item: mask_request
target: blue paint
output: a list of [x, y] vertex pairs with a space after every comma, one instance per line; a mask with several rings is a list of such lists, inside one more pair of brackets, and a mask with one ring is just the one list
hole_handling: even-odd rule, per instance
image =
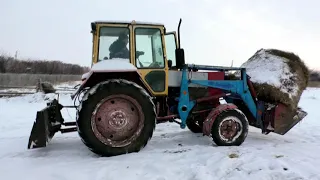
[[186, 69], [183, 69], [182, 72], [182, 76], [180, 88], [180, 96], [178, 106], [178, 110], [181, 121], [180, 127], [183, 129], [186, 127], [186, 120], [189, 114], [190, 110], [194, 107], [195, 103], [195, 101], [190, 101], [189, 98], [189, 92], [188, 90], [189, 82], [187, 78], [187, 74]]
[[193, 68], [200, 70], [204, 70], [217, 71], [224, 71], [228, 70], [226, 71], [235, 70], [241, 70], [245, 68], [237, 67], [230, 67], [216, 66], [200, 65], [190, 64], [186, 64], [187, 67], [192, 69]]
[[[239, 96], [247, 106], [250, 111], [255, 118], [257, 118], [257, 107], [253, 98], [250, 92], [247, 84], [247, 80], [246, 69], [244, 68], [225, 67], [215, 66], [193, 65], [187, 65], [182, 69], [182, 76], [180, 90], [180, 94], [178, 106], [178, 111], [180, 116], [181, 122], [182, 120], [180, 127], [184, 129], [186, 126], [186, 120], [188, 116], [190, 111], [194, 106], [196, 102], [189, 100], [189, 96], [188, 87], [190, 83], [196, 84], [208, 87], [216, 88], [224, 90], [226, 94], [228, 92], [232, 93], [227, 102], [232, 100], [232, 98], [238, 98], [235, 96]], [[187, 70], [193, 68], [200, 70], [213, 70], [218, 71], [237, 70], [241, 70], [241, 80], [189, 80], [187, 76]], [[182, 109], [185, 108], [185, 110]]]

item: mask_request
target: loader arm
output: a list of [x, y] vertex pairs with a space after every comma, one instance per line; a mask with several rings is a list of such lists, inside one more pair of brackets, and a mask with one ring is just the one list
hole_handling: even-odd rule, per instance
[[[246, 73], [246, 69], [244, 68], [223, 67], [215, 66], [193, 65], [186, 64], [182, 70], [182, 75], [178, 108], [179, 117], [181, 118], [181, 128], [186, 128], [186, 120], [189, 114], [198, 101], [194, 100], [190, 101], [188, 88], [191, 83], [207, 87], [215, 88], [223, 90], [225, 92], [223, 97], [229, 102], [229, 99], [239, 101], [244, 103], [244, 105], [238, 104], [251, 121], [253, 126], [261, 129], [264, 134], [272, 132], [282, 135], [286, 134], [286, 133], [306, 116], [307, 112], [298, 107], [296, 110], [292, 109], [281, 103], [275, 103], [265, 102], [257, 99], [252, 85]], [[192, 80], [187, 77], [190, 70], [195, 70], [224, 71], [237, 70], [241, 72], [241, 76], [240, 80]]]
[[[209, 87], [221, 89], [230, 93], [239, 95], [243, 101], [247, 106], [255, 119], [257, 118], [257, 107], [253, 97], [250, 92], [247, 83], [247, 79], [246, 70], [243, 68], [231, 68], [215, 66], [192, 65], [186, 64], [182, 71], [182, 75], [180, 92], [180, 96], [178, 109], [182, 122], [180, 127], [185, 128], [186, 120], [191, 109], [192, 109], [196, 102], [189, 100], [189, 95], [188, 88], [191, 83]], [[187, 76], [187, 69], [200, 70], [220, 71], [233, 70], [241, 70], [241, 80], [189, 80]]]

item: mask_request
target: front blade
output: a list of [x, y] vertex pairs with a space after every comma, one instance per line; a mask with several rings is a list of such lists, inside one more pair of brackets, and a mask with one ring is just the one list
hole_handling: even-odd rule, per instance
[[307, 112], [304, 111], [300, 108], [295, 109], [297, 110], [290, 110], [287, 106], [280, 104], [276, 107], [275, 111], [274, 122], [274, 132], [278, 134], [284, 135], [285, 134], [291, 129], [299, 122], [305, 117], [307, 116]]
[[50, 139], [48, 135], [49, 134], [48, 127], [48, 112], [46, 108], [45, 110], [44, 110], [37, 112], [37, 115], [36, 120], [33, 125], [29, 139], [28, 145], [28, 149], [38, 148], [42, 147], [46, 147], [47, 143], [51, 140]]
[[55, 100], [50, 103], [49, 103], [47, 107], [42, 110], [37, 112], [36, 120], [33, 125], [29, 139], [28, 145], [28, 149], [32, 149], [37, 148], [46, 147], [50, 140], [51, 140], [55, 133], [59, 131], [64, 120], [63, 119], [61, 115], [60, 111], [63, 107], [56, 101], [58, 100]]

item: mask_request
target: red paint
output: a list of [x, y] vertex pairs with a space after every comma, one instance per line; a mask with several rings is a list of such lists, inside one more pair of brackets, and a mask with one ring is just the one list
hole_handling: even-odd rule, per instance
[[[224, 74], [225, 76], [224, 72], [208, 72], [208, 80], [224, 80]], [[212, 97], [214, 95], [223, 93], [220, 89], [214, 88], [209, 88], [209, 93]]]
[[[225, 73], [223, 72], [208, 72], [208, 80], [224, 80]], [[213, 88], [209, 87], [208, 89], [210, 97], [211, 96], [213, 96], [219, 94], [223, 94], [223, 91], [219, 89], [215, 88]], [[216, 105], [217, 107], [220, 104], [219, 99], [219, 98], [212, 100]]]
[[76, 94], [78, 94], [80, 92], [88, 81], [91, 76], [92, 76], [93, 72], [94, 71], [89, 71], [89, 73], [86, 78], [83, 79], [81, 85], [80, 86], [75, 93], [71, 95], [71, 96], [72, 101]]
[[[283, 117], [283, 112], [284, 112], [288, 111], [288, 107], [280, 103], [278, 104], [277, 105], [275, 109], [274, 118], [275, 120], [280, 119], [284, 118]], [[274, 123], [272, 123], [273, 128], [274, 127]]]
[[209, 136], [211, 133], [212, 126], [216, 118], [222, 111], [231, 109], [235, 109], [238, 107], [235, 105], [230, 103], [228, 104], [222, 104], [218, 106], [210, 112], [206, 119], [205, 120], [203, 124], [203, 134]]
[[166, 120], [174, 118], [177, 118], [179, 116], [176, 114], [172, 114], [174, 115], [170, 115], [161, 117], [156, 117], [158, 118], [156, 119], [161, 121], [162, 120]]
[[252, 83], [247, 76], [247, 82], [249, 89], [250, 92], [253, 98], [256, 99], [257, 97], [257, 96]]

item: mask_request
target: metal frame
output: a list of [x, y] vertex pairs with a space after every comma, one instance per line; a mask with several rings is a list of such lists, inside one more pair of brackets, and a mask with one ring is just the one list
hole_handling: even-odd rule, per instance
[[[182, 77], [181, 81], [180, 94], [178, 106], [178, 110], [181, 121], [180, 127], [183, 129], [186, 127], [186, 120], [190, 112], [195, 105], [197, 100], [190, 101], [189, 96], [188, 88], [190, 83], [192, 83], [207, 87], [218, 88], [236, 95], [240, 96], [249, 109], [255, 119], [257, 118], [257, 107], [255, 102], [249, 90], [247, 83], [247, 77], [245, 68], [241, 68], [225, 67], [214, 66], [194, 65], [186, 64], [182, 70]], [[188, 79], [187, 75], [187, 71], [190, 71], [191, 69], [204, 70], [216, 71], [220, 71], [241, 70], [241, 80], [192, 80]]]

